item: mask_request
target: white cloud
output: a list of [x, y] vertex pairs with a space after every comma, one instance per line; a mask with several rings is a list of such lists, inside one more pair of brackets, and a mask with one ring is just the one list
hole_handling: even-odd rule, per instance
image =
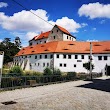
[[[6, 15], [2, 12], [0, 12], [0, 23], [2, 27], [3, 28], [7, 30], [22, 31], [27, 31], [27, 32], [29, 31], [36, 32], [38, 33], [42, 31], [44, 32], [52, 29], [53, 26], [50, 25], [45, 22], [28, 11], [22, 10], [21, 12], [15, 13], [14, 12], [13, 16], [8, 16]], [[39, 9], [37, 10], [30, 10], [34, 13], [44, 19], [48, 22], [52, 24], [57, 24], [67, 29], [68, 31], [73, 32], [78, 32], [77, 29], [82, 27], [81, 26], [81, 25], [73, 20], [74, 19], [70, 19], [67, 17], [62, 17], [61, 19], [57, 19], [56, 21], [49, 20], [48, 15], [47, 17], [47, 12], [45, 10]]]
[[103, 24], [105, 23], [105, 20], [102, 20], [98, 23]]
[[96, 28], [94, 28], [91, 30], [96, 31]]
[[0, 39], [0, 43], [1, 42], [4, 40]]
[[9, 5], [7, 3], [1, 2], [0, 3], [0, 8], [7, 7]]
[[65, 28], [70, 32], [74, 32], [72, 33], [78, 32], [77, 29], [82, 27], [81, 26], [81, 25], [73, 20], [74, 19], [70, 19], [67, 17], [63, 17], [60, 19], [56, 20], [56, 24], [57, 24]]
[[79, 8], [78, 12], [79, 16], [85, 16], [91, 18], [89, 19], [100, 18], [110, 18], [110, 4], [105, 4], [107, 5], [101, 4], [98, 2], [94, 3], [84, 4]]
[[26, 35], [27, 39], [30, 40], [35, 36], [37, 36], [39, 34], [35, 32], [28, 32]]
[[[23, 10], [20, 12], [15, 13], [11, 16], [4, 15], [6, 14], [2, 12], [0, 12], [0, 24], [3, 29], [10, 30], [12, 35], [16, 37], [16, 36], [20, 37], [21, 41], [24, 47], [25, 46], [28, 44], [28, 40], [32, 39], [35, 35], [38, 35], [42, 30], [43, 32], [51, 30], [54, 27], [50, 25], [34, 15], [28, 11], [24, 10]], [[57, 21], [49, 20], [49, 16], [48, 18], [47, 13], [45, 10], [39, 9], [37, 10], [30, 10], [34, 13], [44, 19], [48, 22], [54, 25], [57, 24], [65, 28], [70, 32], [71, 32], [75, 33], [79, 31], [77, 29], [81, 28], [83, 26], [72, 19], [70, 19], [67, 17], [63, 17], [60, 19], [55, 20]], [[84, 24], [83, 25], [84, 27]]]
[[[42, 30], [46, 31], [52, 28], [52, 26], [46, 23], [39, 18], [34, 15], [28, 11], [22, 10], [21, 12], [15, 13], [14, 12], [13, 16], [7, 16], [3, 13], [0, 13], [0, 23], [3, 28], [9, 30], [14, 30], [19, 31], [17, 30], [22, 31], [36, 31], [38, 32]], [[39, 16], [47, 21], [48, 21], [48, 19], [47, 12], [45, 10], [39, 9], [37, 10], [31, 10], [32, 12]]]
[[84, 27], [88, 26], [88, 24], [86, 23], [81, 23], [81, 26]]

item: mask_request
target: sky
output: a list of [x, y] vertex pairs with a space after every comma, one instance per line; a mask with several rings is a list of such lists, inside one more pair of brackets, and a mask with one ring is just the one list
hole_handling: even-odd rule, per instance
[[[77, 40], [85, 41], [89, 40], [98, 41], [103, 41], [110, 40], [110, 0], [14, 0], [26, 7], [27, 9], [24, 8], [19, 5], [12, 0], [0, 0], [0, 43], [5, 37], [11, 38], [12, 42], [13, 42], [16, 36], [20, 37], [22, 44], [22, 46], [28, 46], [28, 41], [34, 37], [42, 32], [45, 32], [51, 30], [55, 24], [59, 25], [63, 27], [69, 31], [72, 35], [76, 37]], [[42, 18], [48, 22], [45, 22], [41, 19], [36, 16], [42, 17], [40, 18]], [[32, 13], [36, 14], [37, 16], [33, 15]]]

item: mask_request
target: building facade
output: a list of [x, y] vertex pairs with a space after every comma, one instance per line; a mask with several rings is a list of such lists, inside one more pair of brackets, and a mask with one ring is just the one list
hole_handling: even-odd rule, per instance
[[[29, 46], [21, 49], [16, 55], [14, 58], [14, 65], [18, 65], [24, 70], [32, 70], [42, 72], [47, 67], [54, 68], [58, 68], [63, 72], [83, 72], [87, 73], [87, 71], [84, 67], [83, 64], [89, 62], [90, 60], [90, 42], [82, 42], [76, 41], [76, 38], [70, 34], [67, 30], [59, 26], [55, 25], [51, 31], [46, 32], [34, 37], [33, 39], [29, 41]], [[94, 65], [94, 67], [93, 72], [97, 72], [97, 73], [101, 72], [105, 73], [106, 69], [106, 65], [110, 65], [110, 41], [103, 41], [99, 42], [92, 42], [92, 62]]]

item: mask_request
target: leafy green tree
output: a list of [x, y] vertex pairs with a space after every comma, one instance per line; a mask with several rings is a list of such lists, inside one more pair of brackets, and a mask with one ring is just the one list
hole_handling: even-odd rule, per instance
[[15, 44], [10, 41], [10, 38], [5, 38], [0, 44], [0, 51], [4, 51], [4, 64], [5, 64], [9, 62], [13, 61], [13, 56], [15, 56], [18, 52], [20, 50]]
[[53, 74], [56, 75], [61, 75], [63, 73], [59, 70], [61, 69], [54, 68]]
[[21, 41], [19, 37], [16, 37], [15, 40], [15, 45], [19, 48], [21, 48]]
[[[83, 63], [83, 67], [88, 71], [90, 70], [90, 62], [86, 62], [88, 63]], [[92, 65], [92, 71], [94, 69], [94, 65], [92, 63], [91, 67]]]
[[48, 67], [44, 69], [44, 71], [43, 75], [53, 75], [53, 74], [50, 68], [49, 69]]
[[9, 70], [9, 75], [12, 76], [21, 76], [23, 72], [23, 71], [19, 66], [15, 66]]

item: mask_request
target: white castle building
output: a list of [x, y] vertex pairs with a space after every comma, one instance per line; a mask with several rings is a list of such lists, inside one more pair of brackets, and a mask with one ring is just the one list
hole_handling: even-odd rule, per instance
[[[83, 67], [83, 63], [90, 61], [90, 42], [84, 42], [76, 41], [76, 38], [72, 35], [65, 29], [64, 28], [57, 25], [55, 25], [51, 31], [46, 32], [34, 37], [33, 39], [29, 41], [29, 46], [23, 48], [18, 52], [14, 58], [14, 65], [18, 65], [24, 70], [32, 70], [42, 72], [47, 67], [53, 68], [58, 68], [63, 72], [83, 72], [87, 73], [87, 70]], [[92, 62], [94, 65], [94, 67], [93, 72], [97, 72], [97, 73], [101, 72], [105, 73], [106, 69], [106, 65], [108, 65], [109, 68], [110, 66], [110, 41], [100, 41], [96, 42], [92, 42]]]

